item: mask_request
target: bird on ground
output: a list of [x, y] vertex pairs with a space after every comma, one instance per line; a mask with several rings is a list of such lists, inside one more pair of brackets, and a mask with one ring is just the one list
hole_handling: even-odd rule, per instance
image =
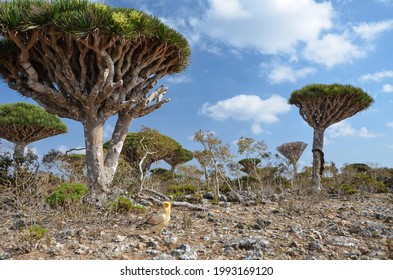
[[140, 227], [149, 228], [150, 232], [154, 233], [158, 233], [161, 235], [164, 228], [168, 225], [170, 221], [171, 209], [171, 204], [169, 201], [165, 201], [162, 205], [163, 212], [162, 213], [158, 213], [151, 216], [141, 224], [137, 227]]

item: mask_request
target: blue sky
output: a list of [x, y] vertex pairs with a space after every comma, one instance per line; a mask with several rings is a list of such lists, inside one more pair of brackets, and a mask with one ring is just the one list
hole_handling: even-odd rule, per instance
[[[141, 0], [127, 1], [104, 1], [106, 4], [139, 9], [154, 15], [186, 36], [192, 48], [191, 64], [184, 73], [163, 78], [158, 85], [165, 84], [169, 89], [166, 95], [171, 101], [158, 110], [143, 118], [136, 120], [131, 124], [130, 131], [138, 131], [142, 125], [154, 128], [178, 141], [186, 148], [192, 150], [200, 149], [200, 145], [192, 141], [193, 133], [199, 129], [212, 131], [236, 152], [235, 141], [242, 136], [266, 141], [269, 151], [275, 152], [275, 147], [287, 142], [302, 141], [309, 144], [301, 159], [301, 165], [311, 165], [312, 157], [311, 151], [313, 130], [302, 120], [296, 107], [287, 104], [287, 100], [293, 91], [311, 83], [334, 83], [349, 84], [362, 88], [375, 99], [374, 104], [367, 110], [328, 128], [325, 134], [325, 160], [335, 162], [340, 168], [344, 163], [365, 162], [393, 168], [393, 0], [367, 0], [363, 1], [347, 0], [319, 1], [307, 0]], [[82, 124], [64, 118], [69, 129], [69, 133], [36, 142], [31, 145], [38, 154], [43, 155], [52, 148], [63, 150], [84, 146]], [[5, 83], [0, 83], [1, 103], [24, 101], [35, 103], [10, 90]], [[115, 119], [110, 119], [104, 127], [104, 140], [108, 140], [113, 129]], [[7, 146], [3, 140], [0, 148]]]

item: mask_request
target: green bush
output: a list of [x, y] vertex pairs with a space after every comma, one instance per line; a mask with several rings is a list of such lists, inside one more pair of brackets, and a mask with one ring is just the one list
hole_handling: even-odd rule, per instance
[[45, 233], [46, 233], [47, 229], [42, 227], [38, 225], [34, 225], [28, 229], [30, 238], [39, 239], [41, 239]]
[[338, 187], [338, 190], [343, 193], [349, 195], [357, 193], [358, 191], [354, 186], [348, 185], [343, 184]]
[[184, 185], [173, 185], [168, 187], [166, 195], [170, 195], [175, 199], [181, 196], [186, 195], [195, 194], [197, 191], [195, 186], [188, 184]]
[[112, 201], [109, 201], [107, 204], [107, 208], [108, 206], [109, 210], [120, 213], [124, 213], [132, 211], [144, 211], [146, 210], [144, 206], [137, 205], [133, 205], [129, 198], [125, 196], [119, 196], [116, 200]]
[[45, 200], [51, 207], [56, 207], [69, 205], [74, 203], [78, 201], [82, 198], [83, 195], [87, 193], [88, 189], [85, 185], [76, 183], [72, 183], [74, 184], [62, 184], [56, 187], [53, 191]]

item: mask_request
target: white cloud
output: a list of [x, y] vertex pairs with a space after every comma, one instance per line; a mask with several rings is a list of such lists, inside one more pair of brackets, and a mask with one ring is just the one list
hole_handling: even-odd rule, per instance
[[388, 93], [393, 92], [393, 85], [391, 84], [384, 84], [382, 90], [383, 92], [387, 92]]
[[188, 83], [194, 81], [188, 76], [184, 75], [181, 75], [177, 76], [168, 76], [166, 79], [166, 81], [173, 84], [177, 84]]
[[244, 9], [241, 4], [238, 0], [212, 0], [211, 2], [210, 0], [211, 8], [210, 13], [212, 13], [212, 15], [210, 16], [226, 19], [237, 19], [247, 17], [250, 15], [248, 11], [244, 10]]
[[378, 2], [382, 4], [390, 6], [391, 5], [393, 5], [393, 0], [376, 0], [376, 2]]
[[233, 0], [229, 1], [221, 0], [209, 0], [209, 9], [203, 20], [192, 20], [192, 24], [196, 32], [204, 34], [214, 39], [238, 48], [249, 48], [256, 49], [264, 53], [276, 54], [281, 52], [286, 53], [292, 53], [297, 44], [301, 42], [305, 42], [317, 39], [321, 31], [331, 28], [332, 26], [333, 9], [329, 2], [318, 3], [312, 0], [277, 0], [273, 1], [269, 0]]
[[363, 81], [371, 81], [378, 82], [386, 78], [393, 78], [393, 71], [389, 70], [386, 70], [378, 72], [371, 74], [370, 73], [368, 74], [362, 75], [360, 79]]
[[392, 122], [388, 122], [387, 125], [388, 126], [392, 128], [393, 128], [393, 120]]
[[370, 131], [365, 127], [361, 127], [359, 131], [358, 130], [358, 135], [363, 138], [376, 138], [374, 137], [379, 136], [375, 133]]
[[293, 69], [291, 66], [287, 65], [281, 65], [275, 64], [277, 65], [273, 65], [271, 72], [268, 75], [268, 80], [272, 83], [279, 83], [287, 81], [290, 82], [295, 82], [299, 79], [303, 78], [316, 72], [316, 69], [312, 67], [306, 67], [298, 69]]
[[220, 120], [233, 119], [239, 121], [252, 122], [252, 131], [257, 134], [262, 132], [261, 123], [274, 123], [278, 121], [278, 115], [289, 111], [290, 109], [286, 99], [278, 95], [274, 95], [265, 100], [261, 99], [259, 96], [253, 95], [239, 95], [228, 99], [220, 101], [215, 104], [204, 103], [200, 113], [209, 117], [215, 120]]
[[69, 147], [68, 149], [68, 147], [64, 145], [60, 145], [56, 150], [62, 153], [64, 153], [70, 149]]
[[332, 67], [338, 64], [352, 62], [353, 59], [360, 58], [364, 57], [367, 53], [359, 47], [353, 44], [350, 40], [345, 34], [340, 35], [328, 34], [319, 39], [311, 41], [309, 41], [304, 51], [305, 58], [318, 63], [323, 64], [328, 67]]
[[381, 33], [391, 29], [393, 28], [393, 20], [387, 20], [383, 21], [370, 23], [363, 23], [353, 27], [353, 31], [354, 31], [356, 35], [360, 36], [362, 39], [367, 40], [371, 40]]
[[252, 132], [255, 134], [259, 134], [263, 132], [263, 130], [260, 125], [261, 124], [255, 123], [253, 123], [251, 127]]
[[375, 133], [370, 131], [365, 127], [362, 127], [358, 130], [354, 129], [351, 124], [344, 120], [340, 122], [332, 125], [327, 129], [327, 133], [331, 138], [348, 137], [353, 137], [370, 138], [374, 138], [378, 136], [379, 135]]

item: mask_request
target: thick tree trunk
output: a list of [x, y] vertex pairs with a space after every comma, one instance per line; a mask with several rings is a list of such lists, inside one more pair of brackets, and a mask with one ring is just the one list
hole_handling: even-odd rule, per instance
[[102, 130], [104, 122], [95, 118], [87, 118], [83, 122], [85, 139], [86, 153], [86, 162], [87, 166], [88, 182], [89, 192], [87, 196], [87, 201], [97, 205], [102, 206], [104, 200], [106, 199], [108, 191], [108, 187], [110, 183], [107, 179], [104, 164], [104, 159], [102, 139]]
[[119, 159], [127, 134], [129, 127], [133, 118], [126, 114], [119, 115], [119, 116], [106, 154], [104, 165], [106, 172], [107, 181], [112, 182], [117, 169]]
[[293, 162], [293, 169], [292, 184], [292, 189], [295, 190], [296, 186], [297, 173], [298, 169], [298, 164], [297, 162]]
[[15, 160], [19, 158], [23, 158], [24, 156], [24, 152], [26, 145], [26, 143], [15, 143], [13, 158]]
[[312, 183], [314, 188], [319, 191], [321, 188], [321, 169], [323, 153], [323, 151], [324, 129], [318, 129], [314, 128], [313, 145], [312, 151], [313, 153], [313, 158], [312, 179]]

